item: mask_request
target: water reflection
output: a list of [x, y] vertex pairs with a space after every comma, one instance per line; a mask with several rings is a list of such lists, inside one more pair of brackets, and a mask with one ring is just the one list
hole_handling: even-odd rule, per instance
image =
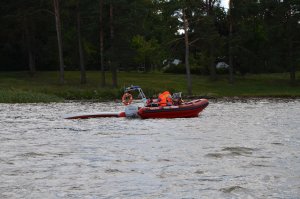
[[299, 198], [300, 193], [300, 124], [300, 100], [277, 101], [265, 100], [229, 101], [213, 101], [198, 118], [182, 119], [152, 119], [146, 120], [119, 118], [104, 118], [84, 120], [63, 120], [62, 116], [69, 113], [84, 112], [113, 112], [123, 110], [123, 105], [115, 103], [13, 104], [0, 104], [1, 113], [0, 118], [0, 198]]

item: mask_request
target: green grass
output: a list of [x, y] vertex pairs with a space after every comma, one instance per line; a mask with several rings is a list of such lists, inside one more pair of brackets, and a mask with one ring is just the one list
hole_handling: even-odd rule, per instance
[[59, 102], [63, 101], [63, 98], [59, 98], [58, 96], [40, 93], [35, 93], [26, 91], [22, 91], [18, 90], [19, 91], [7, 90], [0, 90], [0, 103], [27, 103], [46, 102], [44, 103], [51, 102]]
[[[169, 90], [172, 92], [182, 91], [186, 97], [186, 79], [185, 75], [175, 74], [151, 73], [130, 73], [122, 72], [118, 73], [118, 79], [119, 89], [111, 89], [111, 77], [110, 73], [106, 73], [107, 88], [100, 88], [101, 76], [100, 71], [88, 71], [87, 76], [88, 82], [85, 86], [80, 84], [79, 75], [79, 71], [67, 71], [65, 74], [65, 84], [61, 86], [58, 82], [58, 72], [38, 72], [35, 77], [31, 77], [25, 72], [0, 72], [0, 103], [55, 102], [66, 100], [93, 100], [102, 101], [107, 100], [120, 99], [124, 86], [135, 85], [141, 86], [147, 96], [152, 96], [164, 90]], [[271, 74], [249, 75], [242, 77], [237, 76], [234, 84], [229, 84], [226, 76], [219, 76], [218, 80], [213, 82], [206, 76], [192, 76], [193, 96], [220, 97], [231, 97], [235, 96], [242, 97], [300, 97], [300, 91], [299, 80], [296, 86], [292, 87], [289, 83], [289, 74], [285, 73], [283, 74]], [[300, 79], [300, 73], [297, 73], [297, 80]]]

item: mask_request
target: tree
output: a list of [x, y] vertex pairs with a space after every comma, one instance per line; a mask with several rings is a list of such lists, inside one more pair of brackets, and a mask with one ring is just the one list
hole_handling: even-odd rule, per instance
[[110, 52], [110, 59], [109, 61], [111, 69], [112, 75], [112, 86], [113, 88], [117, 88], [117, 73], [116, 60], [114, 59], [115, 55], [114, 48], [114, 15], [114, 8], [112, 2], [111, 2], [109, 7], [110, 11], [109, 13], [110, 19], [110, 37], [111, 41]]
[[28, 58], [29, 72], [31, 76], [34, 76], [36, 72], [36, 60], [35, 62], [36, 56], [34, 46], [34, 38], [33, 23], [31, 18], [27, 16], [24, 16], [24, 30], [26, 43], [28, 55]]
[[296, 60], [299, 54], [299, 48], [297, 44], [299, 41], [299, 6], [300, 2], [296, 0], [273, 1], [265, 0], [258, 1], [254, 0], [249, 1], [245, 0], [231, 0], [232, 4], [232, 8], [230, 10], [230, 18], [234, 20], [234, 28], [230, 43], [231, 45], [232, 62], [235, 67], [235, 71], [239, 71], [241, 74], [252, 73], [288, 72], [290, 72], [291, 84], [295, 83]]
[[[162, 11], [166, 14], [163, 14], [168, 17], [169, 24], [168, 25], [174, 28], [173, 31], [174, 37], [173, 37], [171, 42], [174, 43], [174, 41], [179, 41], [179, 40], [183, 41], [184, 46], [184, 50], [183, 55], [185, 62], [185, 67], [187, 82], [187, 92], [190, 96], [192, 93], [192, 83], [191, 76], [189, 59], [190, 53], [189, 32], [191, 31], [191, 28], [189, 23], [191, 14], [192, 13], [191, 8], [192, 6], [188, 3], [190, 2], [182, 1], [161, 1], [161, 6], [164, 10]], [[179, 38], [174, 38], [178, 33], [178, 29], [184, 30], [183, 31], [184, 36], [183, 39], [181, 34]]]
[[136, 51], [136, 56], [135, 54], [134, 59], [138, 64], [142, 64], [148, 72], [151, 68], [152, 72], [154, 70], [153, 66], [158, 65], [156, 64], [162, 63], [165, 55], [164, 51], [160, 48], [163, 48], [159, 44], [157, 40], [153, 38], [147, 41], [144, 36], [138, 35], [137, 35], [132, 38], [132, 45], [133, 47]]
[[53, 0], [54, 10], [56, 26], [57, 38], [59, 54], [60, 72], [60, 83], [63, 84], [64, 84], [64, 68], [63, 51], [63, 46], [62, 41], [61, 28], [60, 13], [59, 4], [59, 0]]
[[182, 10], [183, 16], [184, 28], [185, 44], [185, 62], [186, 70], [187, 80], [187, 84], [188, 94], [191, 95], [192, 93], [192, 87], [190, 71], [189, 58], [189, 44], [188, 27], [189, 27], [188, 20], [187, 18], [185, 9]]
[[[113, 87], [117, 87], [117, 69], [129, 70], [143, 63], [148, 71], [162, 66], [162, 60], [180, 59], [185, 61], [186, 65], [180, 65], [173, 71], [187, 73], [187, 79], [192, 73], [209, 75], [213, 81], [217, 78], [216, 61], [222, 60], [229, 61], [229, 81], [234, 82], [234, 75], [254, 73], [289, 72], [291, 84], [297, 84], [296, 73], [299, 69], [300, 45], [300, 7], [300, 0], [230, 0], [230, 7], [227, 13], [219, 6], [220, 0], [191, 0], [187, 1], [179, 0], [130, 0], [101, 0], [97, 1], [91, 0], [80, 1], [76, 0], [62, 1], [58, 0], [48, 1], [20, 0], [16, 1], [2, 0], [0, 4], [0, 20], [1, 24], [0, 35], [0, 62], [2, 70], [29, 70], [31, 75], [37, 70], [54, 70], [59, 63], [60, 69], [60, 83], [64, 82], [64, 65], [68, 65], [69, 70], [81, 68], [81, 83], [85, 82], [85, 70], [97, 70], [101, 64], [101, 85], [106, 86], [105, 66], [109, 66], [112, 73], [112, 81]], [[56, 32], [52, 31], [55, 24]], [[55, 14], [55, 21], [51, 15]], [[54, 9], [54, 13], [50, 11]]]
[[[210, 74], [211, 78], [213, 81], [216, 80], [216, 70], [215, 61], [216, 57], [214, 56], [215, 52], [214, 44], [215, 40], [216, 39], [213, 39], [209, 38], [209, 50], [210, 70]], [[214, 23], [215, 18], [214, 13], [214, 9], [215, 3], [219, 2], [216, 0], [206, 0], [205, 3], [206, 10], [208, 21], [208, 22], [212, 23], [210, 26], [213, 26], [213, 21]]]
[[[37, 13], [38, 7], [35, 2], [29, 0], [27, 1], [21, 0], [16, 2], [10, 3], [4, 1], [5, 6], [1, 5], [1, 7], [7, 7], [7, 9], [1, 11], [4, 17], [3, 23], [1, 22], [4, 26], [0, 29], [7, 31], [8, 37], [10, 39], [11, 35], [20, 34], [19, 39], [13, 42], [5, 39], [3, 42], [8, 44], [9, 43], [19, 43], [20, 47], [26, 55], [18, 57], [18, 60], [24, 56], [25, 60], [20, 59], [25, 62], [24, 64], [29, 70], [29, 74], [34, 77], [36, 70], [36, 51], [35, 46], [36, 48], [35, 35], [35, 25], [34, 16], [35, 18]], [[5, 24], [10, 23], [8, 27], [5, 27]], [[9, 28], [14, 27], [14, 30]], [[11, 39], [16, 39], [15, 37]], [[21, 27], [21, 29], [18, 28]]]
[[76, 13], [77, 25], [77, 29], [78, 47], [80, 63], [81, 79], [81, 84], [85, 84], [86, 82], [86, 72], [84, 63], [84, 59], [82, 43], [81, 32], [81, 25], [80, 8], [80, 0], [77, 0]]
[[228, 44], [229, 48], [228, 52], [229, 51], [229, 82], [232, 84], [234, 82], [233, 69], [234, 65], [233, 67], [233, 63], [232, 46], [232, 41], [233, 25], [233, 19], [232, 12], [233, 4], [233, 0], [229, 0], [229, 8], [228, 12], [229, 24], [229, 39], [227, 40], [229, 40]]
[[285, 39], [286, 37], [286, 43], [288, 51], [287, 54], [287, 61], [290, 74], [290, 82], [292, 86], [296, 86], [296, 62], [294, 61], [296, 56], [294, 54], [298, 54], [296, 47], [295, 42], [296, 44], [297, 37], [300, 33], [298, 28], [297, 30], [297, 26], [299, 26], [300, 20], [300, 1], [290, 0], [288, 1], [283, 1], [281, 5], [283, 9], [284, 15], [285, 32], [286, 34]]
[[101, 86], [104, 87], [105, 87], [106, 83], [105, 79], [105, 75], [104, 58], [104, 32], [103, 15], [103, 0], [99, 0], [99, 23], [100, 31], [99, 29], [100, 45], [100, 56], [101, 74], [102, 78], [101, 79]]

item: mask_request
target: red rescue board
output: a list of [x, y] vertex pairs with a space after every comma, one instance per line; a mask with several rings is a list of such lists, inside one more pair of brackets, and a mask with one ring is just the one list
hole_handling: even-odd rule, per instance
[[126, 117], [125, 114], [125, 112], [102, 112], [102, 113], [86, 114], [79, 114], [73, 115], [75, 114], [69, 115], [67, 115], [63, 118], [68, 119], [85, 119], [94, 118], [111, 117]]

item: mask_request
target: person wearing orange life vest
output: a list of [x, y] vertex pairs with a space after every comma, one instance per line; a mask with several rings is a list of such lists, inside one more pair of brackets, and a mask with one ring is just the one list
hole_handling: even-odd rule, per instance
[[159, 106], [171, 106], [173, 104], [172, 99], [172, 97], [169, 91], [164, 91], [163, 93], [159, 94], [158, 101]]

